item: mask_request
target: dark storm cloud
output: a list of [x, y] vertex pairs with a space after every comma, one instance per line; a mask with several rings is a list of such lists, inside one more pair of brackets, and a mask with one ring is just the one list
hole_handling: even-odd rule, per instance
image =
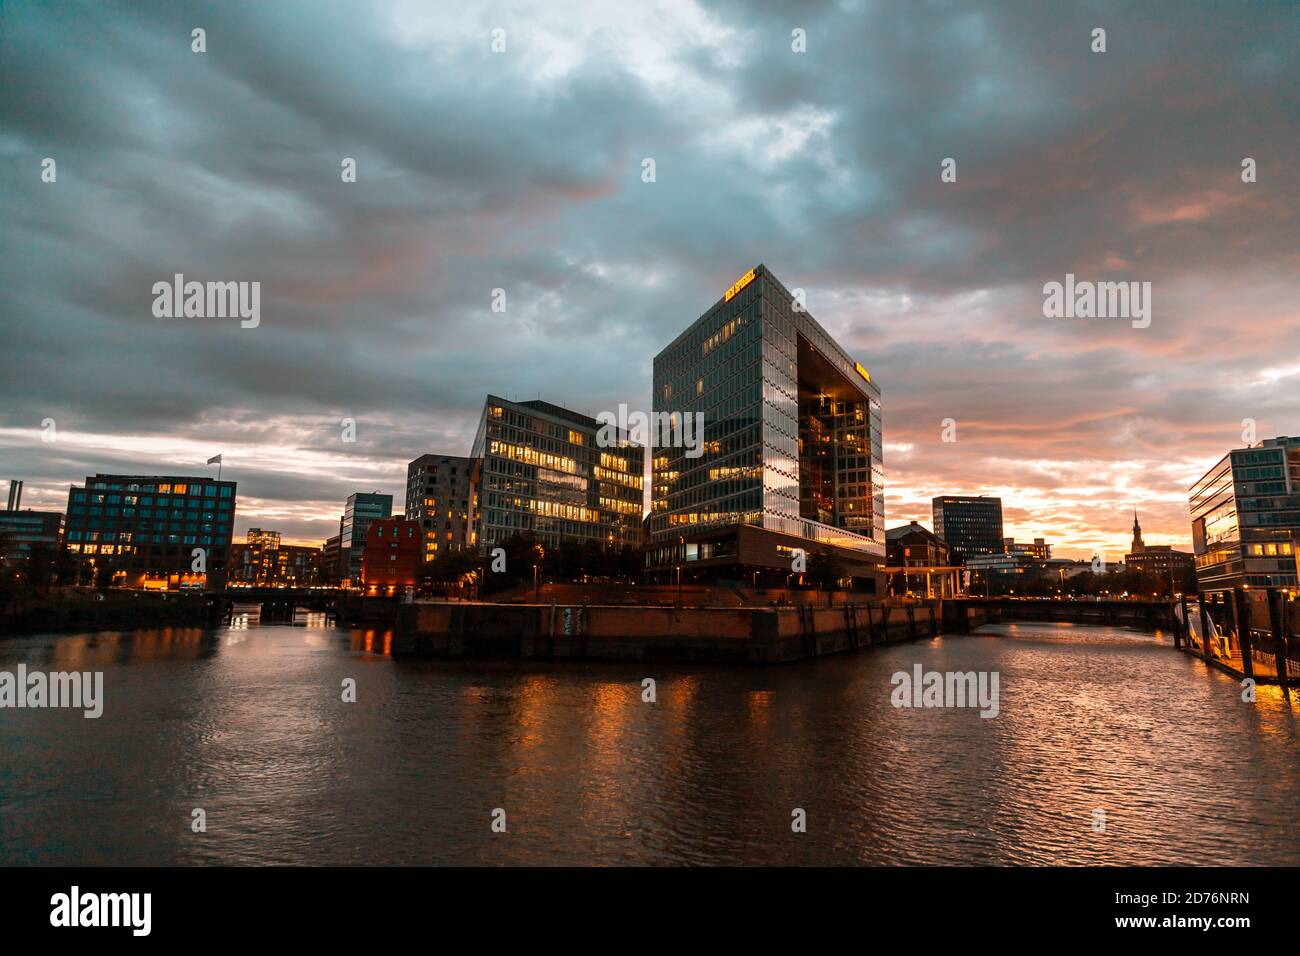
[[[0, 7], [0, 300], [4, 337], [0, 446], [8, 472], [29, 479], [29, 499], [54, 506], [86, 472], [188, 468], [223, 448], [241, 483], [241, 525], [276, 522], [288, 535], [322, 536], [346, 493], [379, 485], [400, 497], [402, 463], [427, 450], [466, 453], [486, 392], [548, 399], [589, 411], [648, 402], [650, 359], [747, 267], [762, 260], [790, 286], [807, 288], [812, 312], [867, 364], [884, 387], [890, 522], [920, 516], [938, 491], [1004, 491], [1022, 532], [1056, 532], [1082, 550], [1091, 528], [1124, 532], [1123, 509], [1138, 500], [1153, 511], [1150, 540], [1185, 538], [1185, 483], [1239, 438], [1241, 417], [1257, 417], [1261, 435], [1300, 431], [1300, 321], [1296, 314], [1300, 11], [1292, 4], [902, 4], [540, 5], [479, 9], [420, 3], [7, 3]], [[1152, 281], [1157, 308], [1151, 329], [1041, 318], [1041, 286], [1070, 272], [1089, 278]], [[237, 320], [153, 318], [151, 285], [180, 271], [189, 279], [262, 281], [262, 326], [240, 330]], [[958, 419], [959, 442], [939, 443], [940, 420]], [[58, 159], [58, 184], [40, 183], [40, 160]], [[359, 161], [358, 183], [339, 182], [342, 157]], [[1259, 182], [1240, 183], [1242, 157], [1259, 161]], [[47, 416], [67, 435], [52, 445], [39, 440]], [[190, 52], [192, 27], [206, 28], [208, 53]], [[942, 158], [957, 159], [958, 182], [939, 182]], [[342, 418], [359, 422], [356, 445], [340, 442]], [[1088, 50], [1095, 26], [1107, 29], [1107, 53]], [[490, 30], [506, 29], [507, 53], [490, 52]], [[657, 183], [640, 182], [642, 158], [656, 159]], [[506, 289], [508, 312], [490, 311], [492, 289]], [[807, 53], [791, 52], [792, 29], [807, 31]]]

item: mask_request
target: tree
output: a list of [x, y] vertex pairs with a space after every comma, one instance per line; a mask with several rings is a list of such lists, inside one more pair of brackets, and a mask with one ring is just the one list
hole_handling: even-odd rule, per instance
[[98, 589], [106, 589], [112, 586], [114, 571], [113, 563], [106, 558], [101, 557], [96, 563], [94, 567], [94, 586]]
[[34, 596], [42, 599], [47, 595], [55, 573], [54, 555], [48, 545], [38, 542], [32, 545], [24, 561], [26, 576]]
[[833, 592], [841, 580], [848, 576], [844, 564], [833, 551], [825, 548], [814, 556], [809, 565], [808, 577], [817, 589]]

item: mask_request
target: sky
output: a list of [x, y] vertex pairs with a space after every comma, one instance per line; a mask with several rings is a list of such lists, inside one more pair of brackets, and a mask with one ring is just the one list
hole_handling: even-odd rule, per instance
[[[1258, 439], [1300, 432], [1300, 6], [1293, 3], [766, 3], [96, 2], [51, 4], [3, 0], [0, 28], [0, 477], [25, 479], [24, 506], [63, 511], [69, 486], [94, 473], [213, 474], [207, 458], [223, 453], [223, 477], [238, 480], [237, 538], [249, 525], [279, 529], [288, 541], [318, 543], [334, 532], [348, 493], [381, 490], [403, 501], [406, 462], [424, 453], [467, 454], [487, 393], [546, 400], [589, 413], [649, 405], [652, 357], [759, 261], [806, 296], [808, 309], [882, 387], [887, 526], [930, 518], [930, 497], [944, 493], [1001, 495], [1008, 537], [1048, 539], [1058, 556], [1123, 555], [1137, 508], [1147, 543], [1191, 549], [1186, 489], [1253, 427]], [[1044, 317], [1044, 284], [1078, 280], [1151, 283], [1151, 320]], [[154, 316], [154, 282], [260, 281], [260, 320]], [[343, 159], [356, 160], [356, 182], [343, 182]], [[942, 181], [943, 160], [955, 159], [956, 181]]]

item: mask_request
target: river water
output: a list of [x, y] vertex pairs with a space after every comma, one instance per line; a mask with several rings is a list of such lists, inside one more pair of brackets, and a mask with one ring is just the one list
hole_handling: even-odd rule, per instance
[[[386, 635], [315, 625], [21, 637], [0, 642], [0, 670], [104, 671], [104, 714], [96, 720], [70, 710], [0, 709], [0, 864], [1300, 864], [1300, 759], [1296, 714], [1275, 689], [1261, 688], [1254, 703], [1243, 702], [1237, 682], [1172, 649], [1167, 636], [1098, 627], [1022, 624], [775, 667], [393, 661], [385, 652]], [[890, 677], [919, 663], [928, 671], [998, 672], [999, 714], [990, 719], [969, 708], [895, 708]], [[642, 701], [645, 677], [655, 679], [656, 702]], [[796, 809], [806, 814], [806, 832], [791, 831]], [[356, 682], [356, 702], [341, 699], [348, 678]], [[206, 832], [193, 832], [194, 809], [205, 814]], [[504, 811], [505, 833], [491, 829], [497, 809]]]

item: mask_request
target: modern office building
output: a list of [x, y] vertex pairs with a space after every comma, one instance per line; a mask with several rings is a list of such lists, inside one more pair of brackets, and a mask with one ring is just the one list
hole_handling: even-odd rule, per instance
[[345, 587], [360, 586], [362, 579], [362, 567], [367, 531], [372, 521], [392, 517], [392, 494], [370, 493], [354, 493], [348, 497], [340, 523], [339, 568], [339, 584]]
[[[112, 583], [127, 587], [166, 590], [193, 588], [220, 589], [225, 588], [236, 502], [236, 483], [199, 476], [147, 476], [98, 474], [87, 478], [84, 486], [70, 488], [64, 543], [69, 554], [80, 564], [82, 580], [91, 581], [100, 568], [107, 567]], [[205, 572], [195, 571], [195, 549], [202, 549]]]
[[397, 517], [372, 521], [369, 525], [363, 555], [363, 583], [367, 593], [392, 595], [416, 586], [425, 558], [421, 521]]
[[966, 564], [969, 557], [1005, 554], [1001, 498], [996, 497], [943, 495], [932, 499], [933, 526], [935, 534], [947, 544], [951, 561], [955, 564]]
[[0, 560], [9, 565], [13, 565], [26, 559], [34, 548], [43, 548], [52, 555], [60, 549], [63, 543], [64, 517], [63, 513], [26, 510], [21, 510], [22, 481], [14, 480], [10, 482], [9, 500], [6, 510], [0, 512]]
[[480, 462], [478, 458], [426, 454], [408, 464], [405, 517], [420, 524], [424, 560], [428, 561], [448, 552], [475, 549], [477, 545], [476, 521]]
[[1296, 554], [1300, 546], [1300, 437], [1270, 438], [1253, 447], [1231, 450], [1189, 489], [1189, 505], [1197, 578], [1201, 591], [1220, 591], [1238, 586], [1294, 588], [1298, 587]]
[[[653, 372], [651, 539], [646, 565], [657, 577], [681, 568], [687, 577], [786, 583], [796, 551], [803, 551], [810, 563], [825, 552], [867, 589], [881, 588], [885, 546], [880, 390], [866, 369], [849, 355], [762, 264], [744, 274], [706, 311], [655, 357]], [[703, 440], [690, 447], [689, 423], [702, 421]]]
[[615, 428], [605, 446], [598, 441], [603, 426], [593, 418], [541, 401], [512, 402], [488, 395], [470, 457], [481, 459], [476, 534], [480, 549], [496, 546], [514, 534], [531, 535], [545, 547], [558, 546], [562, 540], [589, 541], [611, 548], [640, 545], [644, 489], [644, 448]]

